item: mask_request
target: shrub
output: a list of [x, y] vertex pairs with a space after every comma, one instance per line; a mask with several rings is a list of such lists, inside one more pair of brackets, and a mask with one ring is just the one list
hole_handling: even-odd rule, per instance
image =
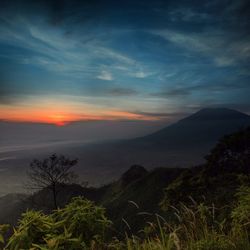
[[95, 204], [88, 200], [78, 197], [72, 199], [72, 202], [68, 204], [65, 208], [59, 209], [52, 215], [55, 221], [63, 221], [63, 229], [65, 229], [75, 237], [80, 237], [85, 243], [89, 244], [92, 239], [103, 239], [105, 231], [112, 223], [105, 217], [105, 209], [101, 207], [93, 205]]
[[233, 209], [232, 214], [233, 223], [248, 227], [250, 230], [250, 187], [246, 186], [241, 186], [236, 194], [237, 200], [238, 198], [238, 203], [236, 207]]
[[99, 244], [99, 242], [103, 243], [105, 230], [109, 227], [111, 223], [105, 216], [105, 210], [101, 207], [95, 206], [93, 202], [77, 197], [72, 200], [65, 208], [56, 210], [50, 215], [46, 215], [41, 212], [33, 211], [28, 211], [22, 215], [22, 218], [19, 222], [17, 228], [14, 228], [14, 233], [10, 238], [5, 249], [12, 250], [30, 249], [35, 250], [58, 250], [65, 249], [70, 250], [87, 249], [87, 247], [91, 247]]
[[14, 231], [13, 235], [10, 238], [7, 245], [7, 248], [11, 250], [22, 249], [29, 249], [31, 248], [33, 243], [39, 244], [43, 244], [46, 237], [53, 232], [53, 226], [54, 222], [52, 218], [51, 217], [40, 212], [34, 211], [28, 211], [23, 214], [22, 215], [22, 219], [19, 221], [18, 226]]

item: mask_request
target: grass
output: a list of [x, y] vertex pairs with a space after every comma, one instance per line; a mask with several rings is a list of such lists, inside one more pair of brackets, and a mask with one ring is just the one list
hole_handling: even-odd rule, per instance
[[247, 187], [241, 187], [236, 196], [238, 200], [236, 206], [231, 208], [231, 216], [219, 221], [218, 219], [217, 213], [219, 209], [213, 206], [209, 207], [202, 204], [193, 204], [193, 206], [186, 206], [185, 204], [181, 204], [178, 209], [172, 206], [177, 222], [173, 224], [169, 224], [165, 219], [158, 215], [156, 215], [156, 223], [148, 222], [148, 226], [143, 230], [144, 234], [144, 237], [131, 236], [126, 238], [125, 242], [117, 242], [116, 245], [109, 245], [110, 249], [119, 250], [202, 250], [250, 250], [250, 216], [250, 203], [248, 202], [250, 197], [250, 189]]
[[[102, 229], [94, 225], [96, 216], [96, 223], [100, 223], [101, 228], [106, 219], [103, 214], [104, 210], [98, 207], [94, 207], [93, 203], [78, 198], [73, 200], [65, 209], [57, 210], [51, 215], [45, 215], [40, 212], [29, 211], [24, 214], [13, 234], [7, 241], [6, 247], [1, 248], [7, 250], [25, 249], [34, 250], [59, 250], [63, 249], [72, 250], [175, 250], [250, 250], [250, 244], [249, 234], [250, 230], [250, 221], [249, 217], [250, 209], [249, 199], [250, 195], [250, 188], [246, 187], [241, 187], [236, 195], [237, 201], [236, 205], [231, 208], [231, 216], [218, 221], [217, 213], [221, 211], [213, 206], [209, 207], [203, 204], [197, 204], [193, 200], [193, 206], [181, 204], [177, 207], [172, 207], [173, 216], [176, 218], [175, 222], [170, 223], [163, 217], [157, 214], [154, 215], [154, 220], [148, 221], [143, 229], [136, 235], [131, 235], [125, 234], [125, 238], [119, 240], [116, 238], [108, 239], [102, 235]], [[5, 226], [0, 227], [2, 231], [9, 229]], [[94, 232], [93, 228], [99, 229], [99, 234]], [[89, 234], [91, 236], [85, 239], [84, 236]], [[89, 221], [88, 227], [83, 224]], [[77, 220], [74, 222], [75, 215], [77, 215]], [[56, 214], [57, 220], [53, 221]], [[79, 224], [79, 220], [85, 222]], [[0, 240], [3, 243], [3, 236]]]
[[9, 250], [250, 250], [250, 187], [247, 185], [242, 185], [236, 190], [233, 201], [225, 202], [222, 207], [217, 207], [213, 204], [209, 206], [203, 202], [199, 203], [190, 197], [188, 203], [180, 202], [174, 206], [169, 205], [165, 216], [156, 213], [152, 214], [141, 212], [137, 203], [130, 201], [131, 205], [135, 206], [135, 216], [144, 216], [144, 223], [140, 225], [140, 230], [134, 231], [132, 227], [126, 219], [123, 220], [126, 230], [118, 232], [106, 216], [105, 209], [81, 197], [73, 198], [71, 202], [64, 207], [46, 215], [42, 212], [30, 210], [23, 214], [22, 217], [12, 233], [9, 230], [10, 237], [4, 237], [4, 236], [9, 227], [4, 225], [0, 226], [0, 249]]

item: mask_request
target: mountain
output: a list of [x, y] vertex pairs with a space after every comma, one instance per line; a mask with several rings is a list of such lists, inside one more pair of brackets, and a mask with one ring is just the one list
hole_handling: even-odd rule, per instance
[[[167, 165], [190, 166], [194, 164], [198, 164], [202, 162], [203, 158], [221, 137], [236, 131], [242, 128], [250, 125], [250, 116], [235, 110], [223, 108], [205, 108], [169, 126], [149, 135], [131, 140], [130, 140], [125, 143], [126, 147], [132, 149], [139, 156], [146, 157], [147, 163], [155, 161], [155, 163], [165, 166]], [[139, 163], [145, 165], [145, 161], [139, 161]]]
[[[25, 182], [27, 169], [31, 161], [35, 158], [42, 159], [47, 157], [52, 153], [62, 154], [70, 157], [80, 159], [76, 171], [82, 181], [88, 181], [89, 185], [98, 186], [108, 183], [120, 177], [122, 173], [126, 171], [128, 166], [137, 165], [143, 166], [147, 169], [152, 169], [158, 167], [189, 167], [204, 163], [204, 158], [220, 137], [235, 131], [250, 124], [250, 117], [243, 113], [234, 110], [217, 108], [215, 109], [210, 108], [208, 109], [203, 109], [175, 123], [147, 136], [131, 139], [116, 141], [110, 141], [95, 143], [70, 143], [66, 141], [65, 144], [57, 141], [45, 142], [38, 146], [34, 143], [26, 147], [22, 145], [14, 148], [11, 152], [1, 153], [1, 157], [0, 166], [1, 170], [0, 183], [0, 194], [5, 194], [8, 192], [22, 192], [23, 182]], [[109, 135], [106, 130], [101, 129], [104, 125], [95, 127], [97, 137], [102, 133]], [[60, 127], [58, 128], [63, 133], [67, 134], [69, 128]], [[25, 133], [19, 131], [20, 137], [23, 133], [24, 138], [26, 139]], [[9, 138], [16, 139], [15, 133]], [[74, 130], [76, 134], [80, 133], [78, 129]], [[38, 131], [39, 136], [45, 134]], [[105, 123], [105, 128], [111, 124]], [[1, 133], [0, 140], [1, 141], [3, 135]], [[8, 147], [3, 147], [4, 150]]]
[[198, 147], [208, 145], [213, 146], [220, 137], [224, 135], [235, 131], [243, 127], [250, 125], [250, 116], [240, 112], [234, 110], [223, 108], [205, 108], [179, 121], [178, 122], [152, 134], [135, 140], [137, 142], [145, 143], [149, 145], [158, 146], [163, 146], [169, 148], [184, 148], [187, 146], [194, 146]]
[[128, 166], [135, 165], [141, 165], [148, 169], [152, 169], [158, 167], [189, 167], [204, 163], [204, 158], [220, 138], [250, 124], [250, 116], [246, 114], [234, 110], [223, 108], [205, 108], [175, 123], [149, 135], [132, 139], [110, 142], [106, 142], [83, 146], [72, 147], [65, 150], [65, 154], [75, 154], [83, 164], [79, 171], [85, 179], [91, 183], [104, 184], [119, 177], [126, 170]]

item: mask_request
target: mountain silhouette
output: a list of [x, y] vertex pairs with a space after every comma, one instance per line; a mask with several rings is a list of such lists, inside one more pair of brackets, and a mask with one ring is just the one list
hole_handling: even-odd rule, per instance
[[238, 111], [225, 108], [205, 108], [171, 125], [145, 137], [137, 138], [134, 142], [157, 147], [166, 147], [169, 149], [179, 149], [188, 147], [213, 146], [219, 138], [226, 134], [231, 133], [243, 127], [250, 125], [250, 116], [246, 114], [242, 113]]
[[[135, 165], [140, 165], [150, 169], [157, 167], [188, 167], [199, 164], [204, 163], [204, 158], [219, 139], [225, 135], [232, 133], [242, 128], [250, 125], [250, 116], [246, 114], [234, 110], [223, 108], [205, 108], [183, 119], [154, 133], [139, 138], [110, 142], [105, 142], [98, 144], [81, 147], [73, 148], [72, 151], [77, 152], [85, 164], [85, 169], [88, 168], [102, 173], [101, 181], [104, 175], [109, 179], [117, 178], [126, 170], [128, 166]], [[96, 173], [93, 178], [97, 179]]]
[[[124, 141], [117, 144], [111, 148], [116, 151], [116, 157], [125, 158], [129, 164], [140, 164], [147, 167], [162, 166], [172, 166], [185, 167], [202, 163], [205, 156], [221, 137], [236, 131], [250, 125], [250, 116], [235, 110], [224, 108], [205, 108], [179, 121], [156, 132], [146, 136]], [[106, 156], [108, 152], [106, 148]]]
[[186, 118], [185, 118], [180, 121], [191, 120], [225, 120], [244, 119], [249, 118], [249, 116], [248, 115], [238, 111], [232, 109], [224, 108], [204, 108]]

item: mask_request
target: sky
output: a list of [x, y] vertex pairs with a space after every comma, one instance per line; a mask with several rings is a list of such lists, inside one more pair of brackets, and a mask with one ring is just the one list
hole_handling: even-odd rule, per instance
[[132, 1], [64, 0], [41, 1], [1, 0], [0, 7], [0, 120], [47, 123], [62, 125], [76, 121], [101, 121], [106, 120], [117, 121], [171, 121], [205, 107], [227, 107], [250, 113], [250, 19], [250, 2], [246, 0], [175, 1], [169, 0]]

